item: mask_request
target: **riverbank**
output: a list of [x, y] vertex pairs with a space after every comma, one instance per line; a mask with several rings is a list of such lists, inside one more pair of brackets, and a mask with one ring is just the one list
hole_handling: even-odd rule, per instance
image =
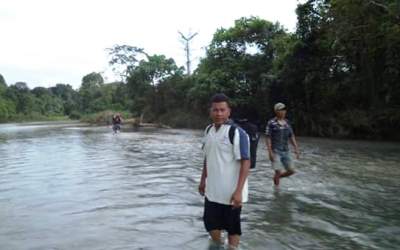
[[136, 117], [130, 113], [126, 111], [113, 111], [109, 110], [91, 114], [85, 115], [80, 118], [80, 121], [90, 124], [95, 125], [112, 125], [112, 116], [118, 113], [120, 113], [123, 119], [123, 124], [133, 127], [145, 127], [168, 128], [182, 128], [199, 129], [203, 129], [209, 122], [207, 118], [201, 117], [197, 115], [183, 112], [167, 113], [159, 117], [155, 117], [151, 115]]
[[[137, 128], [141, 127], [164, 128], [189, 129], [203, 129], [212, 121], [206, 116], [201, 116], [197, 114], [179, 111], [167, 113], [157, 117], [151, 114], [140, 117], [134, 117], [129, 111], [121, 111], [108, 110], [100, 112], [71, 117], [65, 116], [17, 116], [7, 120], [8, 121], [0, 121], [0, 123], [16, 123], [56, 121], [77, 121], [77, 120], [90, 126], [104, 126], [111, 125], [112, 117], [115, 113], [120, 113], [123, 118], [123, 123], [126, 128]], [[324, 138], [328, 139], [343, 140], [375, 141], [378, 142], [400, 142], [400, 137], [395, 135], [384, 137], [377, 137], [370, 134], [356, 133], [348, 132], [345, 136], [344, 133], [328, 134], [319, 136], [313, 133], [305, 131], [304, 129], [298, 128], [294, 124], [296, 135], [306, 137]], [[259, 125], [259, 132], [264, 133], [264, 125]]]
[[41, 116], [36, 115], [32, 116], [15, 116], [10, 118], [6, 120], [2, 120], [1, 119], [0, 124], [11, 123], [17, 123], [36, 122], [44, 122], [49, 121], [47, 122], [58, 121], [70, 121], [74, 120], [67, 116]]

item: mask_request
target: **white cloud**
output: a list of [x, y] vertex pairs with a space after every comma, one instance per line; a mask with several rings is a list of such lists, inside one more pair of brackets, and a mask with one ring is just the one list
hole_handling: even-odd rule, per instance
[[212, 38], [213, 33], [220, 27], [229, 27], [233, 25], [234, 20], [244, 16], [257, 16], [273, 22], [278, 21], [290, 31], [294, 31], [296, 22], [295, 11], [297, 0], [250, 0], [246, 1], [230, 0], [205, 0], [201, 1], [189, 0], [171, 0], [167, 1], [157, 0], [138, 1], [120, 0], [95, 1], [89, 0], [6, 0], [0, 2], [0, 28], [2, 37], [0, 51], [0, 72], [5, 78], [8, 84], [12, 84], [18, 81], [26, 81], [31, 88], [38, 86], [51, 86], [59, 82], [68, 83], [77, 88], [80, 84], [81, 79], [84, 75], [93, 71], [99, 72], [107, 69], [107, 53], [104, 49], [117, 44], [127, 44], [144, 48], [149, 53], [164, 54], [169, 57], [173, 57], [179, 65], [184, 65], [185, 61], [183, 46], [179, 40], [178, 29], [186, 34], [190, 30], [199, 33], [190, 45], [193, 49], [193, 57], [197, 59], [203, 55], [203, 47], [208, 45]]

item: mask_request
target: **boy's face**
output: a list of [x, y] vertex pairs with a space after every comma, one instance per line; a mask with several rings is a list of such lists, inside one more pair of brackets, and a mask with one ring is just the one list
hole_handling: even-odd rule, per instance
[[216, 103], [212, 103], [210, 111], [210, 116], [215, 124], [217, 125], [221, 125], [227, 121], [229, 119], [230, 115], [230, 109], [227, 103], [228, 102], [218, 102]]
[[280, 118], [285, 118], [286, 114], [286, 110], [278, 110], [276, 111], [275, 112], [277, 117]]

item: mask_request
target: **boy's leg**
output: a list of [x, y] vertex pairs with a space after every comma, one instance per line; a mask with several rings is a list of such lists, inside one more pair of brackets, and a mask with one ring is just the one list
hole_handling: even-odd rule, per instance
[[281, 177], [281, 175], [280, 170], [275, 170], [275, 174], [273, 178], [274, 183], [277, 187], [279, 184], [279, 180]]
[[229, 235], [228, 238], [229, 247], [235, 249], [239, 246], [240, 239], [240, 235]]
[[220, 244], [222, 243], [221, 240], [221, 230], [213, 230], [209, 231], [209, 233], [214, 243]]
[[236, 249], [239, 245], [241, 232], [241, 213], [242, 207], [236, 208], [231, 207], [233, 206], [227, 206], [225, 212], [225, 216], [224, 214], [226, 227], [228, 233], [228, 237], [229, 249]]
[[290, 169], [287, 170], [283, 173], [280, 175], [280, 178], [288, 177], [294, 174], [295, 173], [294, 170]]
[[272, 162], [271, 163], [273, 170], [274, 168], [275, 173], [273, 179], [275, 185], [277, 186], [279, 185], [279, 181], [281, 173], [279, 167], [280, 164], [279, 163], [280, 157], [279, 152], [275, 152], [274, 150], [274, 157]]
[[286, 171], [280, 175], [280, 178], [288, 177], [294, 174], [295, 173], [294, 169], [294, 165], [289, 152], [284, 152], [286, 153], [282, 154], [281, 159], [282, 164], [284, 167]]
[[221, 244], [221, 235], [222, 231], [221, 230], [222, 226], [221, 217], [223, 211], [221, 209], [221, 205], [217, 203], [213, 202], [211, 202], [206, 198], [205, 197], [204, 212], [203, 219], [205, 227], [212, 239], [214, 243], [219, 244]]

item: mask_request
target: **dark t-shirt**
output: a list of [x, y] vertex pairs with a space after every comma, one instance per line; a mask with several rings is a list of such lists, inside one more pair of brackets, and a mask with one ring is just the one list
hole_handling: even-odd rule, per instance
[[115, 125], [116, 124], [121, 124], [121, 120], [120, 117], [113, 117], [112, 119], [112, 123]]

